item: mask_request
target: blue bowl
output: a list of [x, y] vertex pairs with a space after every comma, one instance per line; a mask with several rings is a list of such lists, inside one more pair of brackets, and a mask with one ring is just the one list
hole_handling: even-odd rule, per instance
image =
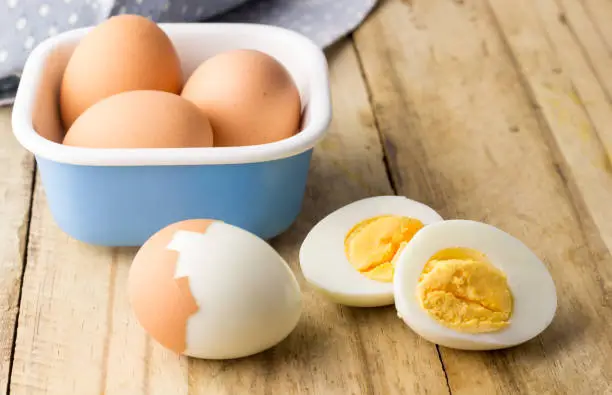
[[204, 60], [222, 51], [240, 48], [258, 49], [274, 56], [288, 69], [299, 89], [303, 108], [303, 122], [301, 130], [292, 137], [273, 143], [243, 147], [229, 147], [141, 149], [102, 149], [65, 146], [61, 144], [64, 133], [59, 122], [57, 94], [63, 70], [75, 45], [90, 28], [79, 29], [64, 33], [42, 43], [33, 51], [25, 65], [13, 110], [13, 131], [19, 142], [35, 156], [52, 215], [61, 229], [74, 238], [90, 244], [109, 246], [140, 246], [154, 233], [168, 224], [190, 218], [208, 218], [220, 220], [247, 230], [266, 240], [281, 233], [293, 223], [301, 208], [313, 148], [324, 135], [331, 119], [331, 111], [326, 60], [321, 50], [308, 39], [297, 33], [276, 27], [247, 24], [160, 24], [173, 42], [181, 59], [185, 79]]

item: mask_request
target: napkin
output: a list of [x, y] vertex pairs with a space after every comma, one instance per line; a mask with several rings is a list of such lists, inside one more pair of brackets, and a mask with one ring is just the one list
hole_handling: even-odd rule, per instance
[[42, 41], [61, 32], [81, 27], [96, 25], [113, 15], [129, 13], [143, 15], [157, 22], [233, 22], [269, 24], [294, 30], [308, 37], [321, 47], [326, 47], [352, 31], [362, 22], [375, 5], [376, 0], [0, 0], [0, 106], [12, 103], [22, 67], [33, 48]]

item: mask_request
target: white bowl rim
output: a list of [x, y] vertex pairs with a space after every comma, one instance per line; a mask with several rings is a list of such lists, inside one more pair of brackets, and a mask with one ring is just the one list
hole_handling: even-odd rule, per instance
[[230, 29], [269, 35], [282, 35], [294, 43], [293, 51], [299, 51], [301, 56], [310, 59], [314, 67], [309, 85], [313, 86], [308, 107], [311, 119], [300, 132], [286, 139], [270, 143], [250, 146], [232, 147], [172, 148], [139, 148], [125, 149], [89, 148], [69, 146], [54, 142], [43, 137], [34, 130], [32, 116], [41, 81], [44, 62], [53, 50], [64, 42], [78, 39], [93, 27], [86, 27], [63, 32], [40, 43], [31, 53], [24, 66], [13, 106], [12, 117], [13, 133], [21, 145], [36, 156], [52, 161], [66, 164], [96, 166], [143, 166], [240, 164], [273, 161], [297, 155], [311, 149], [324, 135], [331, 121], [331, 99], [329, 89], [328, 65], [324, 53], [312, 40], [294, 31], [279, 27], [261, 24], [239, 23], [158, 23], [160, 27], [170, 35], [174, 33], [212, 34]]

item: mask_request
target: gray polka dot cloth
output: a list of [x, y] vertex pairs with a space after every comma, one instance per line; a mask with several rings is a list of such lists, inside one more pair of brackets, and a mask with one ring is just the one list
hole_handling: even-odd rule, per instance
[[201, 21], [261, 23], [280, 26], [297, 31], [309, 37], [322, 47], [326, 47], [358, 26], [374, 6], [377, 0], [0, 0], [0, 105], [11, 104], [21, 69], [32, 49], [42, 40], [66, 30], [97, 24], [113, 15], [127, 13], [144, 15], [157, 22], [197, 22]]

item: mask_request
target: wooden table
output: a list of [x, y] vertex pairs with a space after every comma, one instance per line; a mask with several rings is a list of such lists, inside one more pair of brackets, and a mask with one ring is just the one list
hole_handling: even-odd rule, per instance
[[[126, 275], [135, 249], [96, 248], [73, 240], [60, 231], [50, 215], [31, 155], [20, 148], [10, 132], [10, 109], [0, 112], [0, 393], [23, 394], [377, 394], [612, 394], [612, 168], [609, 153], [612, 148], [612, 2], [605, 0], [385, 0], [354, 35], [329, 49], [334, 117], [328, 137], [317, 147], [301, 216], [290, 230], [271, 242], [299, 275], [306, 303], [301, 323], [285, 342], [260, 355], [235, 361], [214, 362], [177, 357], [150, 341], [132, 316], [126, 298]], [[393, 308], [360, 309], [335, 306], [310, 290], [298, 271], [297, 250], [306, 233], [319, 219], [342, 205], [367, 196], [398, 193], [428, 203], [447, 218], [458, 217], [489, 222], [524, 240], [549, 266], [558, 288], [559, 308], [553, 324], [538, 338], [514, 349], [495, 352], [464, 352], [438, 347], [419, 338], [398, 319]]]

